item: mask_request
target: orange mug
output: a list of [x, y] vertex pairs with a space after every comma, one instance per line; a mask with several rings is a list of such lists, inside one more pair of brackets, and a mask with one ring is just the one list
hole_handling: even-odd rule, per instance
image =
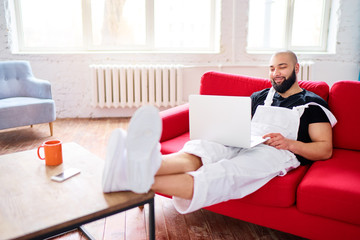
[[[42, 145], [38, 147], [37, 152], [38, 156], [41, 160], [45, 160], [45, 164], [49, 166], [53, 166], [57, 165], [62, 164], [63, 161], [62, 156], [62, 142], [59, 140], [48, 140], [50, 141], [45, 141]], [[40, 154], [40, 149], [43, 148], [44, 150], [45, 157], [43, 159]]]

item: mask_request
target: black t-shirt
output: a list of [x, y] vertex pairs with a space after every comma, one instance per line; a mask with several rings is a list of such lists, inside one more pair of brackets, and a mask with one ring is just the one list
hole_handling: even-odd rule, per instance
[[[272, 106], [285, 107], [290, 109], [296, 106], [304, 105], [310, 102], [314, 102], [320, 104], [329, 110], [328, 104], [322, 98], [315, 94], [304, 89], [299, 93], [292, 95], [287, 98], [282, 97], [276, 92], [274, 96]], [[328, 118], [324, 111], [318, 106], [310, 105], [304, 112], [300, 119], [300, 123], [297, 140], [307, 143], [312, 141], [311, 140], [308, 129], [311, 123], [325, 122], [329, 122]], [[269, 91], [269, 89], [265, 89], [260, 91], [256, 92], [251, 95], [252, 103], [252, 116], [255, 112], [258, 105], [264, 105], [264, 102]], [[301, 156], [296, 155], [302, 166], [303, 165], [313, 162]]]

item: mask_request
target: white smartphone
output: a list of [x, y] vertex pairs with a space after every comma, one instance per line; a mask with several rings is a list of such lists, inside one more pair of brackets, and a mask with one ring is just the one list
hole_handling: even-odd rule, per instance
[[75, 168], [70, 168], [63, 171], [63, 172], [57, 175], [51, 177], [51, 180], [59, 182], [62, 182], [80, 173], [80, 170]]

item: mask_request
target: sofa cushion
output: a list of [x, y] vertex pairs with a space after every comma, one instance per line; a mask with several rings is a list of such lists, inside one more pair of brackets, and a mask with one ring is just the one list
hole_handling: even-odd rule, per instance
[[289, 207], [295, 204], [297, 187], [305, 174], [309, 166], [301, 166], [282, 177], [276, 177], [269, 182], [264, 186], [255, 192], [240, 200], [246, 203], [257, 204], [266, 206], [281, 207]]
[[360, 150], [360, 142], [358, 138], [360, 135], [360, 110], [359, 112], [360, 98], [359, 94], [360, 92], [360, 82], [356, 81], [340, 81], [335, 83], [332, 87], [330, 91], [329, 100], [329, 105], [332, 112], [334, 114], [338, 121], [333, 130], [334, 140], [334, 147], [356, 150]]
[[329, 93], [329, 89], [330, 89], [327, 83], [320, 81], [299, 81], [299, 86], [318, 95], [324, 99], [326, 101], [328, 101]]
[[360, 225], [360, 159], [360, 152], [341, 149], [334, 149], [333, 157], [330, 159], [325, 161], [315, 162], [310, 168], [304, 178], [299, 185], [297, 195], [297, 205], [299, 210], [311, 214], [318, 215], [335, 219], [342, 221]]

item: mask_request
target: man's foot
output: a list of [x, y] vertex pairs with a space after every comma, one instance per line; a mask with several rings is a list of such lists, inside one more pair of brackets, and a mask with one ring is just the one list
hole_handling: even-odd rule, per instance
[[131, 186], [131, 190], [137, 193], [144, 193], [149, 191], [154, 181], [154, 177], [160, 166], [161, 162], [160, 144], [159, 144], [162, 128], [162, 123], [157, 108], [150, 106], [144, 106], [135, 112], [129, 124], [127, 138], [125, 143], [128, 161], [127, 171], [128, 175], [128, 182]]
[[137, 193], [145, 193], [149, 191], [154, 181], [154, 177], [160, 166], [161, 162], [161, 157], [159, 140], [161, 135], [162, 125], [158, 110], [154, 107], [150, 106], [143, 106], [135, 112], [129, 123], [128, 133], [121, 129], [115, 129], [111, 134], [108, 145], [103, 176], [103, 191], [108, 192], [123, 191], [130, 190]]
[[127, 159], [126, 155], [125, 146], [126, 132], [119, 128], [112, 132], [108, 142], [107, 151], [104, 169], [102, 182], [103, 186], [103, 191], [107, 193], [108, 192], [128, 190], [125, 184], [127, 180], [126, 168], [127, 164]]

